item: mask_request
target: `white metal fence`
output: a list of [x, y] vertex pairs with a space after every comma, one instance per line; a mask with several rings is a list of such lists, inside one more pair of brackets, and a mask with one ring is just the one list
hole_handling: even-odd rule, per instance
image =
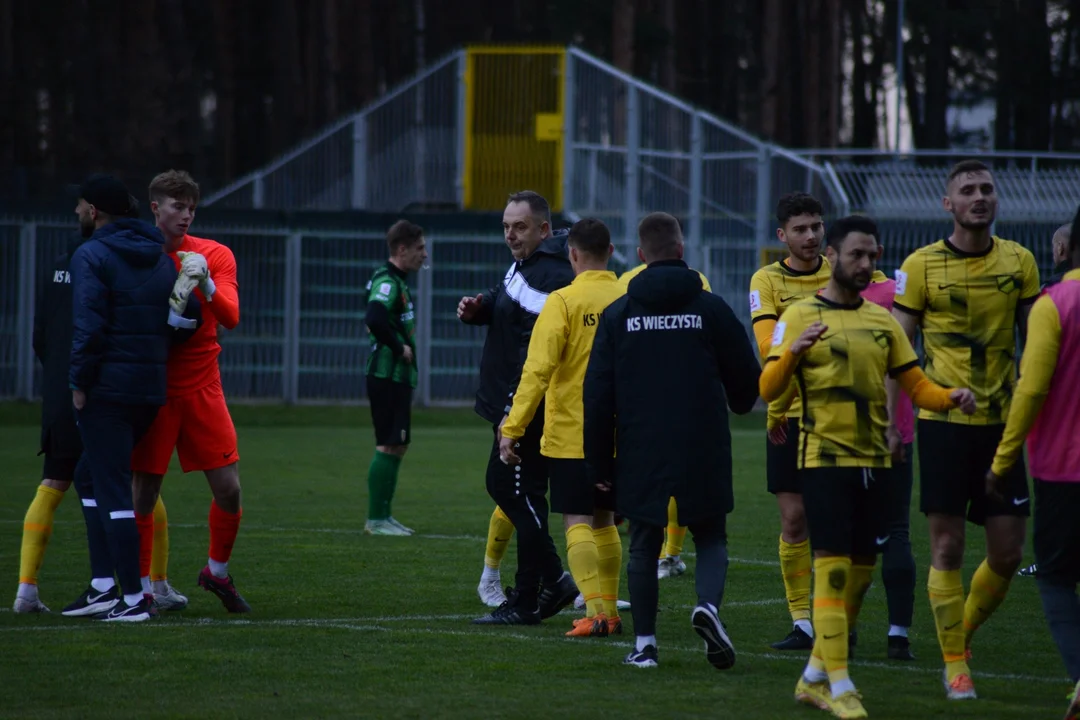
[[[364, 322], [367, 283], [375, 268], [386, 260], [385, 229], [351, 232], [199, 227], [199, 235], [216, 239], [232, 248], [237, 259], [242, 321], [233, 331], [220, 330], [222, 380], [228, 396], [237, 399], [348, 403], [365, 400], [364, 374], [369, 342]], [[423, 404], [470, 402], [477, 386], [479, 356], [485, 329], [463, 325], [456, 317], [455, 307], [462, 296], [487, 290], [501, 279], [511, 258], [500, 235], [461, 237], [428, 233], [432, 268], [411, 276], [417, 310], [418, 363], [421, 370], [417, 401]], [[0, 221], [0, 256], [5, 285], [13, 290], [0, 296], [0, 397], [30, 399], [40, 395], [41, 373], [32, 351], [32, 332], [35, 298], [50, 277], [52, 265], [74, 235], [73, 223]]]
[[1073, 153], [1039, 153], [980, 151], [972, 152], [921, 150], [895, 155], [873, 150], [804, 149], [793, 153], [819, 164], [837, 179], [852, 208], [877, 217], [935, 219], [942, 217], [942, 196], [949, 167], [960, 159], [977, 158], [992, 167], [1000, 200], [999, 218], [1014, 221], [1060, 218], [1061, 223], [1071, 220], [1080, 201], [1080, 155]]
[[[364, 374], [369, 342], [364, 324], [367, 280], [387, 255], [382, 228], [351, 232], [315, 231], [273, 228], [199, 227], [198, 234], [225, 242], [237, 257], [242, 319], [234, 331], [221, 331], [221, 372], [226, 393], [233, 399], [347, 403], [365, 400]], [[429, 232], [430, 268], [410, 277], [416, 295], [419, 380], [417, 402], [427, 405], [471, 403], [478, 381], [478, 364], [486, 329], [460, 324], [454, 311], [459, 298], [489, 289], [502, 278], [510, 258], [499, 234], [478, 237]], [[75, 231], [70, 221], [27, 222], [0, 219], [0, 272], [9, 291], [0, 296], [0, 398], [31, 399], [40, 395], [40, 368], [32, 353], [32, 331], [35, 297], [51, 278], [51, 267]], [[758, 249], [752, 237], [710, 241], [703, 245], [700, 264], [717, 293], [725, 297], [750, 332], [747, 292], [750, 276], [758, 267]], [[882, 267], [891, 273], [912, 250], [947, 235], [950, 226], [941, 221], [880, 221], [886, 252]], [[1050, 266], [1050, 239], [1057, 222], [1002, 222], [995, 227], [999, 235], [1020, 241], [1034, 251], [1043, 272]]]

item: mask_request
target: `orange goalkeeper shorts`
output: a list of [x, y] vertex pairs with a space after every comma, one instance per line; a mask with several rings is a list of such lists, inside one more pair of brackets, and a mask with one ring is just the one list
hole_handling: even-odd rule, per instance
[[239, 461], [236, 432], [219, 380], [210, 385], [190, 393], [168, 398], [166, 405], [161, 407], [152, 426], [136, 447], [132, 457], [132, 471], [162, 475], [166, 473], [175, 448], [183, 473], [217, 469]]

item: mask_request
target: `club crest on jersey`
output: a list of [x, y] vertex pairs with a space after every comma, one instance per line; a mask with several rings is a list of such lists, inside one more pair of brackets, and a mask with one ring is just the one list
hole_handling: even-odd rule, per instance
[[889, 348], [891, 340], [891, 335], [888, 331], [880, 330], [871, 331], [874, 340], [881, 348]]
[[1000, 292], [1009, 293], [1019, 290], [1022, 286], [1022, 277], [1013, 273], [1008, 275], [999, 275], [995, 276], [997, 288]]

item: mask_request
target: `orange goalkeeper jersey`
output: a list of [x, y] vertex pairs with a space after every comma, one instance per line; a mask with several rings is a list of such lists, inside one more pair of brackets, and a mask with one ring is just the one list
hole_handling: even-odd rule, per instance
[[[221, 349], [218, 340], [218, 325], [232, 330], [239, 322], [239, 304], [236, 265], [233, 253], [229, 248], [213, 240], [186, 235], [177, 251], [194, 252], [204, 255], [215, 290], [209, 302], [197, 287], [194, 291], [202, 305], [202, 324], [191, 339], [172, 348], [168, 363], [168, 396], [182, 395], [208, 386], [220, 379], [218, 359]], [[169, 254], [179, 270], [181, 262], [175, 251]]]

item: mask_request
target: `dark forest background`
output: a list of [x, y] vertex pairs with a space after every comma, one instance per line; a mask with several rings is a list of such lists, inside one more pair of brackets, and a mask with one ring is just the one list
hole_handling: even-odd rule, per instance
[[[34, 197], [98, 168], [143, 177], [169, 166], [190, 168], [209, 189], [254, 169], [334, 119], [360, 108], [428, 63], [470, 42], [572, 44], [773, 141], [795, 147], [881, 147], [884, 142], [885, 87], [893, 76], [898, 2], [871, 0], [153, 0], [0, 0], [0, 189], [8, 197]], [[917, 148], [943, 148], [959, 141], [946, 122], [949, 108], [986, 105], [997, 112], [991, 140], [996, 150], [1073, 151], [1080, 149], [1080, 0], [907, 0], [904, 93]]]

